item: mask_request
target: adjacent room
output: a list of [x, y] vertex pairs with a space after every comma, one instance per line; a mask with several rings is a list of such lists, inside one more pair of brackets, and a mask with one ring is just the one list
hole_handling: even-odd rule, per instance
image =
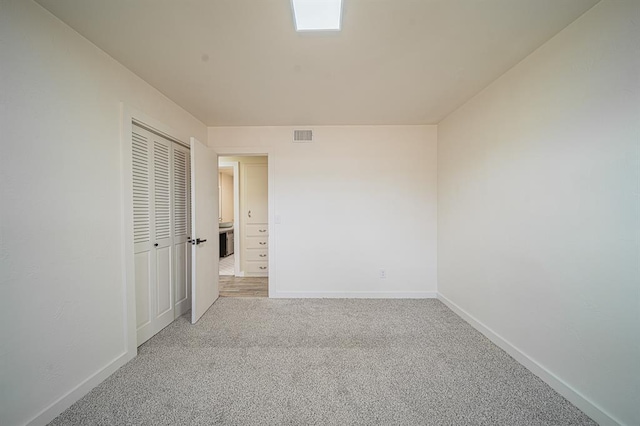
[[257, 424], [390, 425], [640, 425], [640, 0], [0, 0], [0, 364], [0, 425], [250, 425]]
[[220, 297], [268, 297], [268, 165], [266, 156], [219, 157], [218, 163], [219, 173], [219, 215], [220, 251], [219, 276]]

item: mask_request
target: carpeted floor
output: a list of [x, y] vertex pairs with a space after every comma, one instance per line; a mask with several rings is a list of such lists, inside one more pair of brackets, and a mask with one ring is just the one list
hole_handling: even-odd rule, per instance
[[243, 425], [373, 425], [578, 425], [595, 424], [580, 411], [457, 316], [438, 300], [296, 299], [220, 298], [194, 327], [183, 316], [139, 348], [139, 355], [53, 421], [53, 425], [203, 425], [208, 424]]

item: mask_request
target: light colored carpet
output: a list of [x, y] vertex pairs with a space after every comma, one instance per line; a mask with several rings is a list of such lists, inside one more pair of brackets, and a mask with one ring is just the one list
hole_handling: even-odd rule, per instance
[[592, 421], [552, 389], [436, 300], [294, 299], [225, 298], [218, 301], [194, 327], [183, 316], [140, 347], [138, 356], [52, 422], [56, 425], [200, 425], [213, 424], [236, 425], [466, 425], [592, 425]]

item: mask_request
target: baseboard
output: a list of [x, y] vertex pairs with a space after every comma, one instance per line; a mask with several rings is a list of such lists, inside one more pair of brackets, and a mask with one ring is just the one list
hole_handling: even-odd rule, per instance
[[74, 403], [80, 399], [95, 387], [106, 379], [118, 369], [129, 361], [131, 357], [125, 352], [116, 358], [104, 367], [95, 373], [43, 410], [28, 422], [27, 425], [34, 426], [46, 425], [67, 409]]
[[176, 319], [185, 314], [191, 307], [191, 302], [190, 298], [186, 298], [186, 299], [176, 304], [174, 308], [174, 319]]
[[543, 366], [530, 357], [501, 336], [495, 332], [439, 292], [437, 295], [438, 299], [477, 330], [546, 383], [557, 392], [602, 426], [617, 426], [623, 424], [612, 416]]
[[437, 292], [278, 292], [280, 291], [274, 293], [273, 298], [366, 298], [389, 299], [414, 299], [437, 298]]

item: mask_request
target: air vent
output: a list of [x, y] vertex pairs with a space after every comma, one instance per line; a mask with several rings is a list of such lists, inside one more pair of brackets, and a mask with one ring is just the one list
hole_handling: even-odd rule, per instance
[[312, 130], [294, 130], [293, 141], [302, 143], [307, 142], [312, 142], [313, 138], [313, 134]]

